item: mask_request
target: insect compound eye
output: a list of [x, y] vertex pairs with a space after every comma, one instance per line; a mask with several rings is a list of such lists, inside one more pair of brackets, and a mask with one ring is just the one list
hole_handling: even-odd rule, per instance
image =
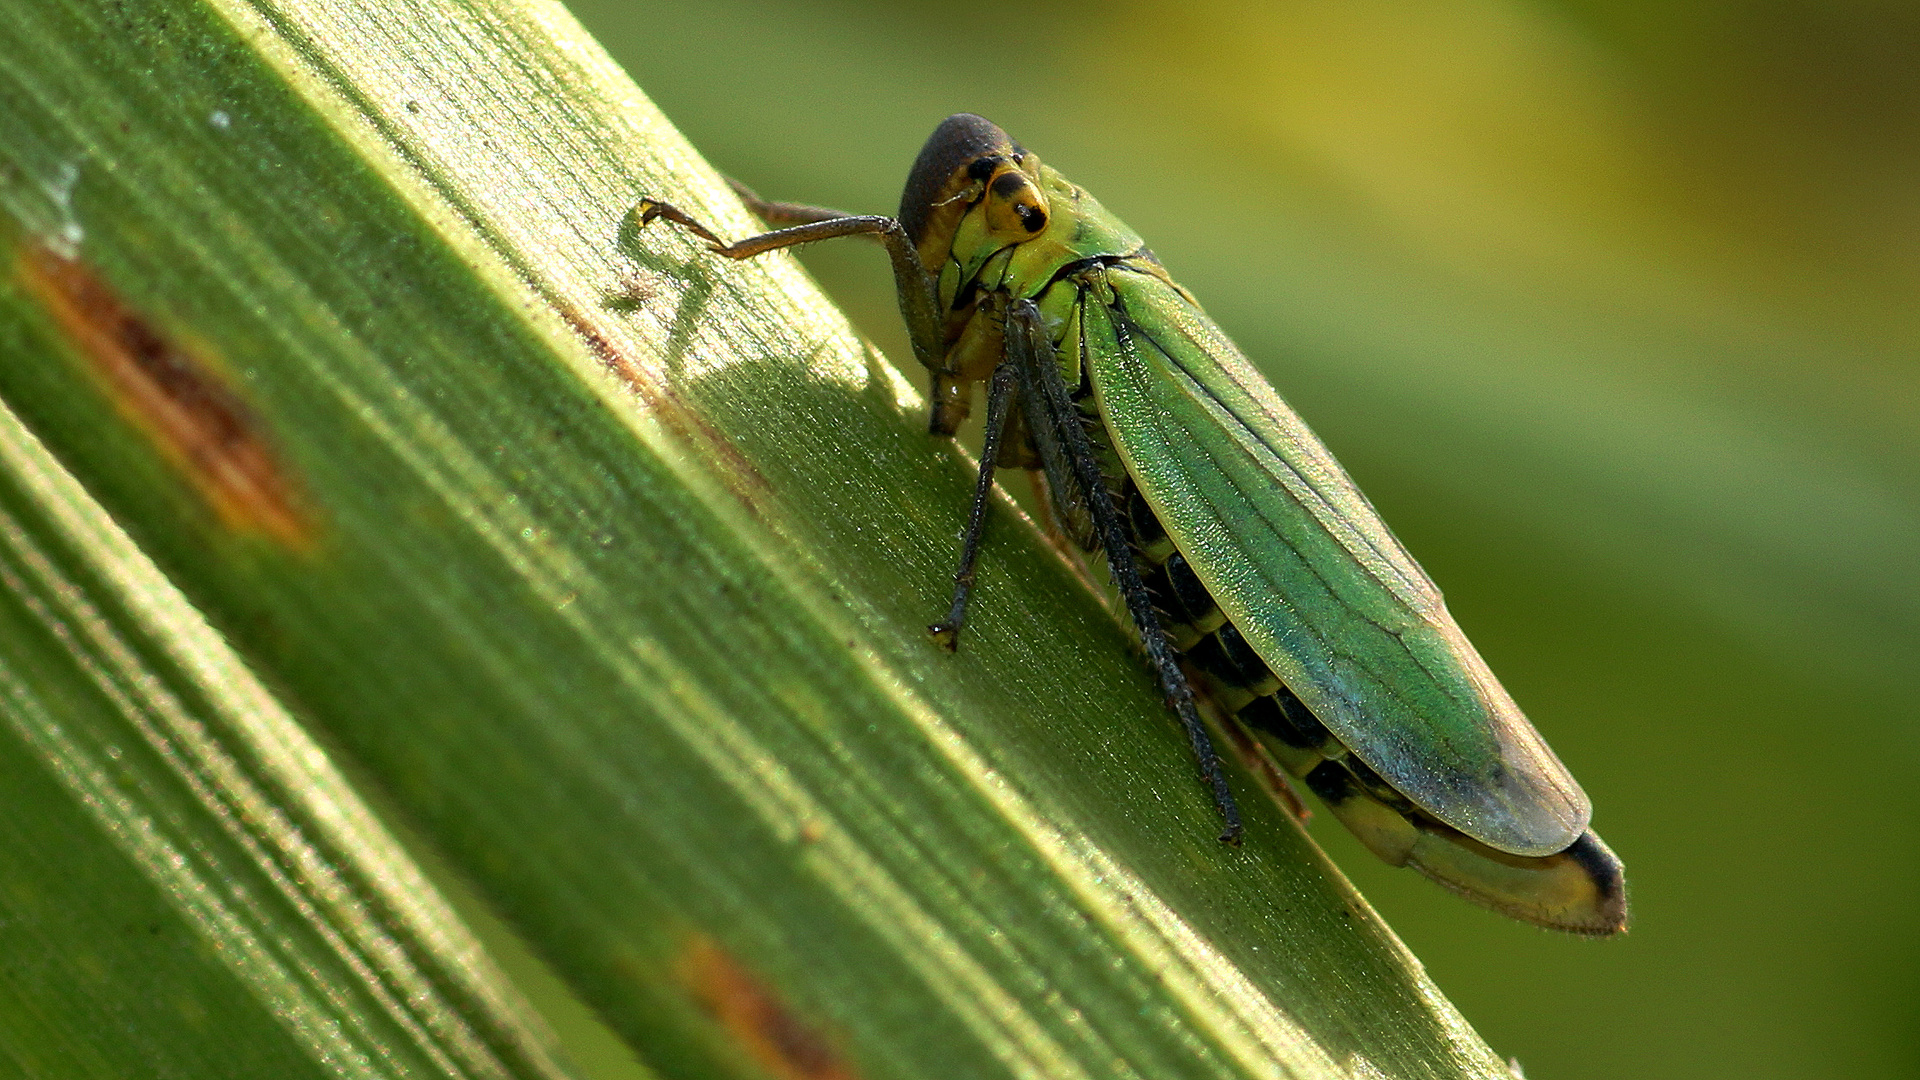
[[996, 234], [1011, 234], [1023, 238], [1037, 234], [1046, 228], [1048, 216], [1045, 200], [1031, 179], [1021, 171], [1009, 168], [1001, 170], [992, 180], [988, 188], [988, 226]]

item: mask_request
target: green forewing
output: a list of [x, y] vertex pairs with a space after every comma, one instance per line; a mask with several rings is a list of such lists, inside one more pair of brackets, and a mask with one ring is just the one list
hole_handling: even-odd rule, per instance
[[1448, 614], [1437, 589], [1395, 539], [1337, 462], [1224, 335], [1183, 293], [1158, 277], [1121, 265], [1090, 275], [1080, 301], [1085, 363], [1111, 438], [1145, 497], [1223, 611], [1272, 669], [1346, 746], [1407, 797], [1442, 821], [1496, 848], [1519, 855], [1545, 855], [1565, 849], [1586, 827], [1591, 807], [1583, 792], [1517, 708]]

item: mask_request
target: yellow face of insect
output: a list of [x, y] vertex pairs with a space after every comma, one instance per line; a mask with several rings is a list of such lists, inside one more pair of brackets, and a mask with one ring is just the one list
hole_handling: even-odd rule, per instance
[[986, 183], [983, 209], [986, 228], [990, 237], [1008, 243], [1018, 243], [1037, 236], [1046, 229], [1049, 219], [1048, 203], [1038, 183], [1038, 160], [1029, 154], [1018, 163], [1005, 162]]

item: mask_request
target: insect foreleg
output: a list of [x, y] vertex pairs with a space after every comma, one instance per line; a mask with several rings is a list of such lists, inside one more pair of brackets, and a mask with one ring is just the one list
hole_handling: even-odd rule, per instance
[[[1183, 725], [1203, 778], [1225, 823], [1219, 840], [1237, 845], [1243, 828], [1216, 749], [1196, 709], [1193, 692], [1138, 569], [1128, 535], [1059, 370], [1038, 309], [1031, 301], [1020, 301], [1008, 316], [1005, 335], [1009, 359], [1018, 366], [1023, 380], [1022, 395], [1029, 403], [1029, 422], [1055, 487], [1077, 487], [1091, 516], [1094, 532], [1164, 693]], [[1043, 446], [1049, 435], [1058, 439], [1059, 451], [1050, 462]], [[1065, 465], [1068, 476], [1052, 476], [1058, 462]]]
[[810, 219], [813, 213], [826, 213], [823, 208], [766, 203], [755, 198], [756, 209], [790, 208], [807, 222], [727, 243], [689, 215], [669, 203], [642, 197], [632, 210], [640, 228], [657, 219], [666, 219], [707, 241], [718, 255], [741, 260], [792, 246], [845, 236], [864, 235], [877, 237], [885, 247], [893, 268], [899, 304], [917, 359], [934, 374], [937, 385], [944, 371], [944, 339], [935, 283], [926, 270], [914, 246], [898, 219], [879, 215], [861, 215]]

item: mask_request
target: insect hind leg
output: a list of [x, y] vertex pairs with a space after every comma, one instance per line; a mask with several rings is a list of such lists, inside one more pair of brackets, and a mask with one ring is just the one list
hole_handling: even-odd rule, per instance
[[1219, 840], [1237, 846], [1243, 827], [1218, 754], [1197, 709], [1192, 688], [1180, 665], [1178, 652], [1163, 627], [1151, 595], [1141, 575], [1127, 531], [1076, 408], [1061, 377], [1038, 308], [1024, 299], [1008, 315], [1005, 338], [1007, 353], [1022, 377], [1021, 398], [1026, 405], [1029, 427], [1054, 489], [1079, 492], [1091, 516], [1094, 534], [1167, 699], [1182, 724], [1202, 775], [1225, 825]]

